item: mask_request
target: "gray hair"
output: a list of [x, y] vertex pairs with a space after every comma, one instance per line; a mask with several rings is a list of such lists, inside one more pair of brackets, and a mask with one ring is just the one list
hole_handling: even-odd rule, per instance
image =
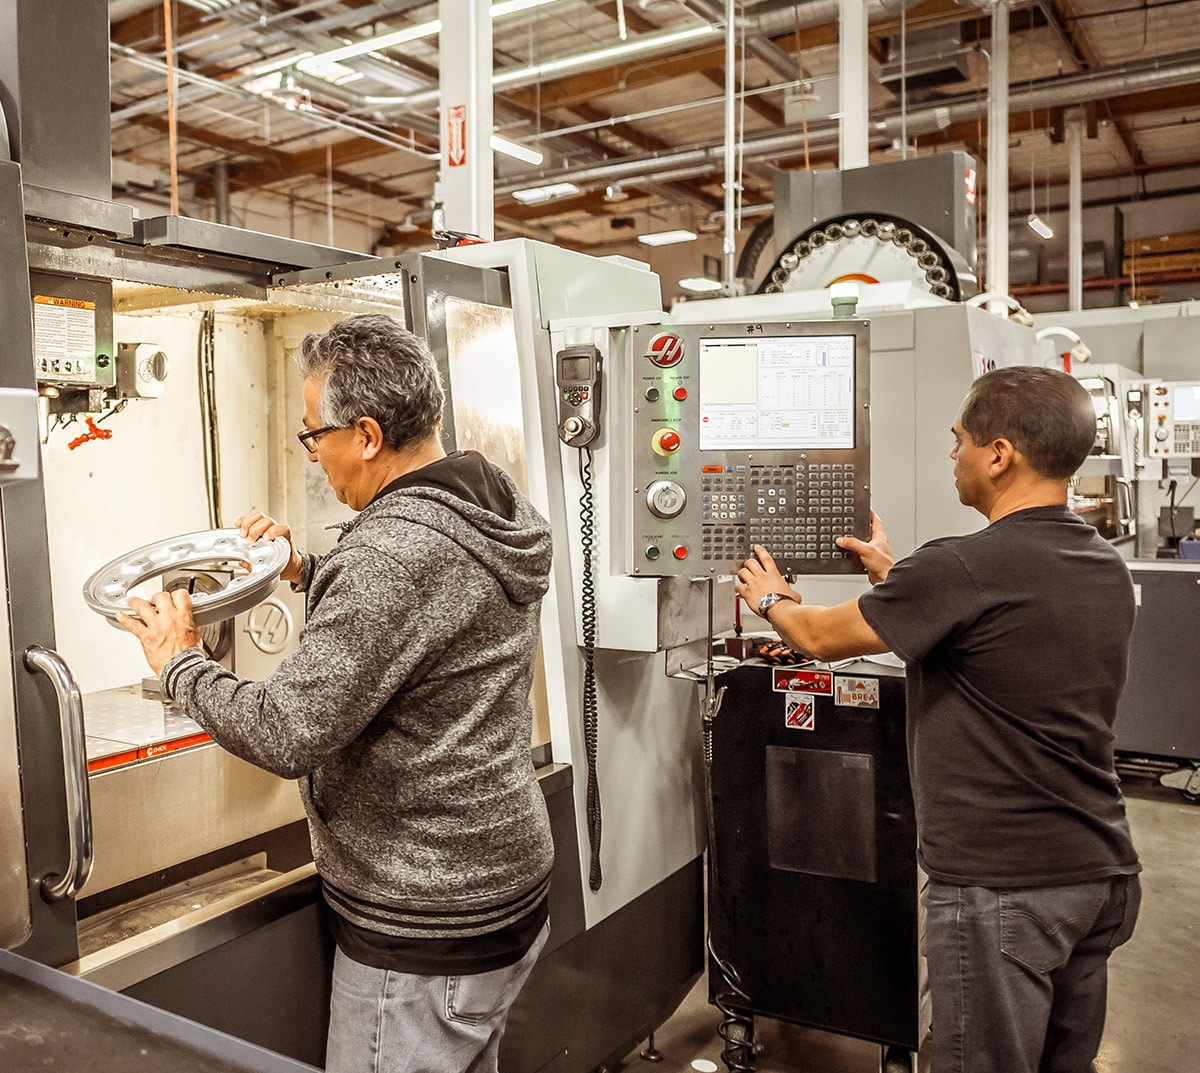
[[302, 377], [325, 376], [318, 403], [318, 416], [323, 423], [347, 428], [364, 415], [378, 421], [389, 448], [402, 449], [436, 434], [441, 422], [445, 396], [436, 361], [425, 342], [383, 314], [352, 315], [323, 333], [312, 333], [303, 338], [296, 360]]
[[1097, 418], [1089, 393], [1075, 378], [1061, 371], [1026, 366], [996, 369], [975, 380], [963, 404], [959, 421], [976, 445], [987, 444], [997, 438], [1006, 438], [1025, 455], [1031, 467], [1043, 477], [1060, 480], [1070, 478], [1082, 464], [1094, 445], [1097, 433]]

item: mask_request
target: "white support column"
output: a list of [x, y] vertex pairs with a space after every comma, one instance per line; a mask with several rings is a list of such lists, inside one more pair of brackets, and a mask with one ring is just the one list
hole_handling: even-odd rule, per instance
[[1082, 254], [1083, 238], [1082, 215], [1082, 140], [1084, 116], [1081, 111], [1073, 109], [1067, 116], [1066, 131], [1069, 154], [1069, 203], [1068, 256], [1069, 310], [1075, 311], [1083, 309], [1083, 259]]
[[493, 101], [491, 81], [493, 72], [492, 27], [488, 0], [439, 0], [439, 14], [444, 32], [440, 33], [441, 157], [441, 181], [446, 229], [469, 233], [491, 241], [494, 237], [494, 197], [493, 152], [489, 143], [493, 127]]
[[868, 21], [866, 0], [839, 0], [839, 144], [840, 148], [839, 169], [843, 171], [867, 166], [869, 161], [868, 123], [869, 119], [868, 42]]
[[1009, 287], [1009, 152], [1009, 13], [1008, 0], [995, 0], [992, 6], [992, 30], [988, 109], [986, 210], [987, 214], [985, 290], [1007, 295]]
[[725, 12], [726, 24], [725, 57], [725, 91], [724, 192], [723, 274], [722, 281], [728, 294], [734, 294], [737, 210], [736, 107], [736, 40], [736, 0], [726, 0]]

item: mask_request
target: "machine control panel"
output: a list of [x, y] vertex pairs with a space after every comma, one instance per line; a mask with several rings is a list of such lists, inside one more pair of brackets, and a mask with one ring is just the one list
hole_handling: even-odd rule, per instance
[[869, 325], [863, 320], [636, 326], [627, 333], [632, 441], [630, 448], [632, 507], [626, 554], [629, 573], [654, 576], [734, 573], [757, 543], [767, 547], [784, 573], [861, 573], [859, 558], [835, 546], [836, 537], [849, 534], [869, 539]]
[[1147, 422], [1147, 453], [1151, 458], [1200, 457], [1200, 382], [1178, 381], [1169, 382], [1157, 381], [1147, 385], [1146, 400], [1148, 405]]

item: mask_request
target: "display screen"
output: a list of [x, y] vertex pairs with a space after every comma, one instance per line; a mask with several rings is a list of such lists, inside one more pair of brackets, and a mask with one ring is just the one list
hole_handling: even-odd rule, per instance
[[1200, 383], [1179, 383], [1174, 386], [1173, 395], [1174, 418], [1176, 422], [1200, 422]]
[[832, 334], [753, 338], [703, 338], [699, 345], [699, 446], [701, 450], [849, 449], [855, 447], [855, 336]]
[[592, 359], [586, 355], [579, 357], [560, 357], [560, 365], [561, 379], [563, 383], [591, 381], [592, 376]]

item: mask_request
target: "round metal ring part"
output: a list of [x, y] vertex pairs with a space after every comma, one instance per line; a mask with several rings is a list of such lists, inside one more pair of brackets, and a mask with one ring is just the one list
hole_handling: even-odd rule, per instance
[[192, 592], [194, 622], [199, 626], [222, 621], [253, 607], [272, 594], [292, 553], [287, 538], [279, 537], [270, 542], [249, 542], [234, 528], [191, 533], [146, 545], [106, 564], [94, 573], [84, 585], [83, 594], [88, 606], [117, 626], [116, 615], [129, 612], [128, 599], [130, 591], [147, 579], [191, 567], [219, 568], [230, 573], [229, 583], [216, 592]]
[[820, 222], [797, 236], [768, 271], [757, 293], [777, 293], [785, 291], [823, 288], [840, 279], [855, 279], [867, 282], [897, 280], [909, 280], [935, 296], [957, 302], [973, 289], [974, 276], [962, 255], [916, 225], [877, 214], [870, 217], [840, 217]]

